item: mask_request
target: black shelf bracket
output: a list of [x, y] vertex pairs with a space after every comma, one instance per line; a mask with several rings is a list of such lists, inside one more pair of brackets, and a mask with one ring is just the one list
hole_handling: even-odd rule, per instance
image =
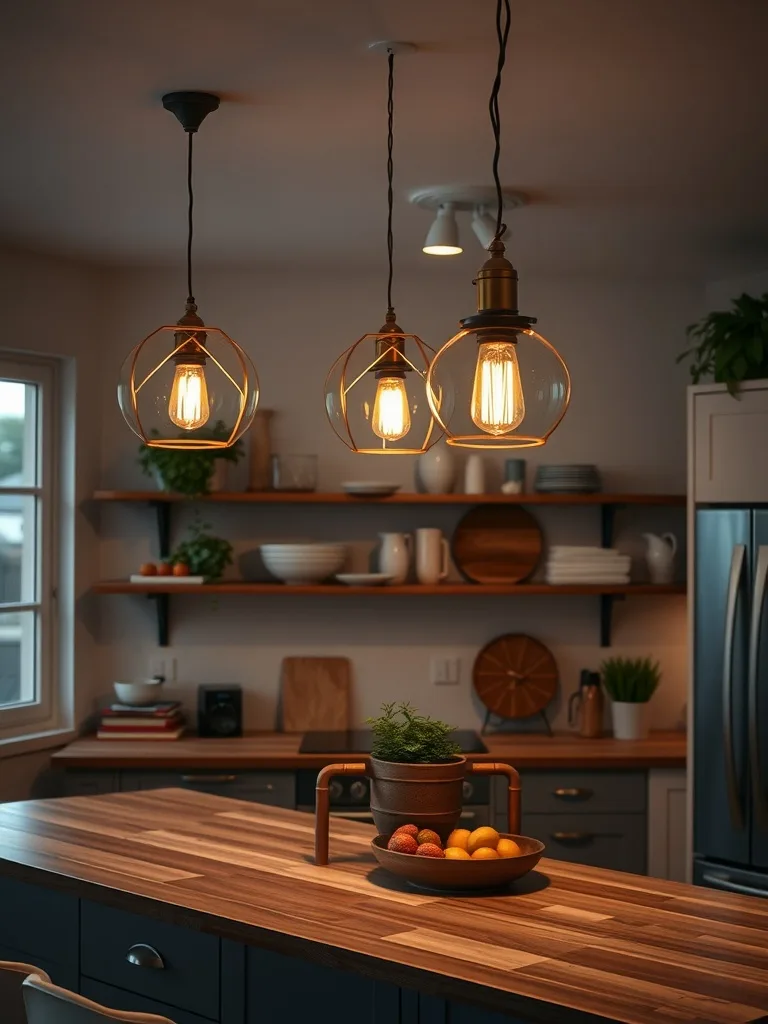
[[154, 507], [157, 518], [159, 557], [162, 560], [167, 560], [170, 556], [171, 510], [171, 503], [166, 501], [154, 501], [149, 503]]
[[158, 646], [166, 648], [169, 644], [169, 613], [170, 595], [166, 593], [160, 593], [156, 594], [148, 594], [149, 601], [155, 601], [155, 608], [157, 623]]
[[[612, 643], [612, 627], [614, 602], [618, 599], [623, 599], [624, 595], [603, 594], [599, 596], [600, 610], [600, 646], [604, 648], [610, 647]], [[601, 518], [601, 547], [606, 548], [612, 547], [614, 539], [616, 512], [625, 506], [618, 504], [606, 504], [600, 506]]]

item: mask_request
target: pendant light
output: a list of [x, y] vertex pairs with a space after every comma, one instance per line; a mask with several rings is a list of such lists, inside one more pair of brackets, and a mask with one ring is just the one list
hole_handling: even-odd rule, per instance
[[180, 449], [217, 449], [232, 446], [252, 424], [259, 396], [258, 378], [252, 362], [240, 346], [220, 328], [206, 325], [198, 314], [192, 287], [193, 193], [193, 138], [205, 117], [219, 107], [219, 99], [214, 95], [196, 92], [174, 92], [163, 97], [163, 106], [177, 117], [188, 137], [187, 167], [188, 216], [187, 258], [187, 296], [185, 313], [176, 323], [157, 328], [133, 349], [123, 364], [118, 390], [119, 407], [131, 430], [149, 447]]
[[[363, 335], [335, 361], [326, 378], [325, 391], [326, 414], [335, 433], [354, 453], [394, 455], [399, 454], [413, 455], [425, 452], [442, 436], [442, 430], [436, 425], [425, 396], [427, 371], [434, 351], [416, 335], [404, 333], [397, 323], [392, 300], [393, 263], [393, 130], [394, 58], [396, 53], [413, 51], [416, 47], [407, 43], [372, 43], [370, 49], [388, 53], [387, 151], [388, 214], [387, 221], [388, 284], [385, 322], [378, 332]], [[450, 417], [450, 389], [445, 390], [436, 385], [433, 404], [447, 422]]]
[[[502, 190], [498, 170], [501, 145], [499, 94], [511, 21], [510, 0], [497, 0], [496, 27], [499, 49], [496, 73], [490, 99], [490, 115], [495, 143], [493, 171], [497, 202], [495, 232], [488, 248], [491, 255], [477, 274], [477, 313], [461, 320], [461, 330], [438, 351], [427, 374], [427, 397], [436, 420], [445, 431], [448, 444], [461, 447], [488, 449], [513, 449], [543, 445], [565, 415], [570, 399], [570, 378], [566, 364], [554, 347], [532, 328], [537, 320], [518, 313], [516, 270], [505, 257]], [[456, 407], [450, 425], [433, 399], [441, 377], [449, 374], [457, 383]]]

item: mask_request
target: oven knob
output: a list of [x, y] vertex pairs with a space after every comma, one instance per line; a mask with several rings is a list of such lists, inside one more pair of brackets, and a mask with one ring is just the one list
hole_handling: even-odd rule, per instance
[[472, 784], [468, 781], [463, 781], [463, 797], [466, 802], [471, 799], [474, 793], [474, 788]]
[[355, 800], [362, 800], [367, 798], [368, 794], [368, 787], [366, 782], [359, 780], [352, 782], [350, 789], [350, 796]]
[[343, 784], [339, 781], [334, 779], [329, 782], [329, 794], [330, 800], [335, 802], [342, 798], [344, 789]]

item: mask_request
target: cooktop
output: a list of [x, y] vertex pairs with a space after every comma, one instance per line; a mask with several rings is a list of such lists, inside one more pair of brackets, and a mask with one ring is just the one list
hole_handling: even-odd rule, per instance
[[[312, 731], [305, 733], [299, 749], [299, 753], [339, 754], [370, 753], [372, 748], [372, 732], [366, 728], [342, 731]], [[473, 730], [458, 730], [453, 733], [452, 737], [464, 753], [487, 753], [487, 748], [480, 736]]]

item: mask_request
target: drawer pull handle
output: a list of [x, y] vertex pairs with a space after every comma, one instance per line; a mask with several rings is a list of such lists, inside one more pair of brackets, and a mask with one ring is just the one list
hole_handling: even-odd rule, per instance
[[551, 837], [554, 841], [563, 842], [583, 842], [595, 838], [594, 833], [582, 831], [574, 831], [570, 832], [564, 831], [553, 832]]
[[222, 784], [234, 783], [237, 779], [237, 775], [222, 774], [216, 775], [191, 775], [187, 774], [181, 776], [181, 781], [185, 783]]
[[164, 969], [165, 965], [162, 957], [155, 948], [147, 944], [140, 943], [132, 946], [126, 955], [126, 960], [131, 964], [135, 966], [154, 969]]
[[554, 790], [553, 796], [563, 799], [580, 799], [585, 800], [591, 798], [593, 794], [592, 790], [587, 788], [571, 787], [561, 787]]

